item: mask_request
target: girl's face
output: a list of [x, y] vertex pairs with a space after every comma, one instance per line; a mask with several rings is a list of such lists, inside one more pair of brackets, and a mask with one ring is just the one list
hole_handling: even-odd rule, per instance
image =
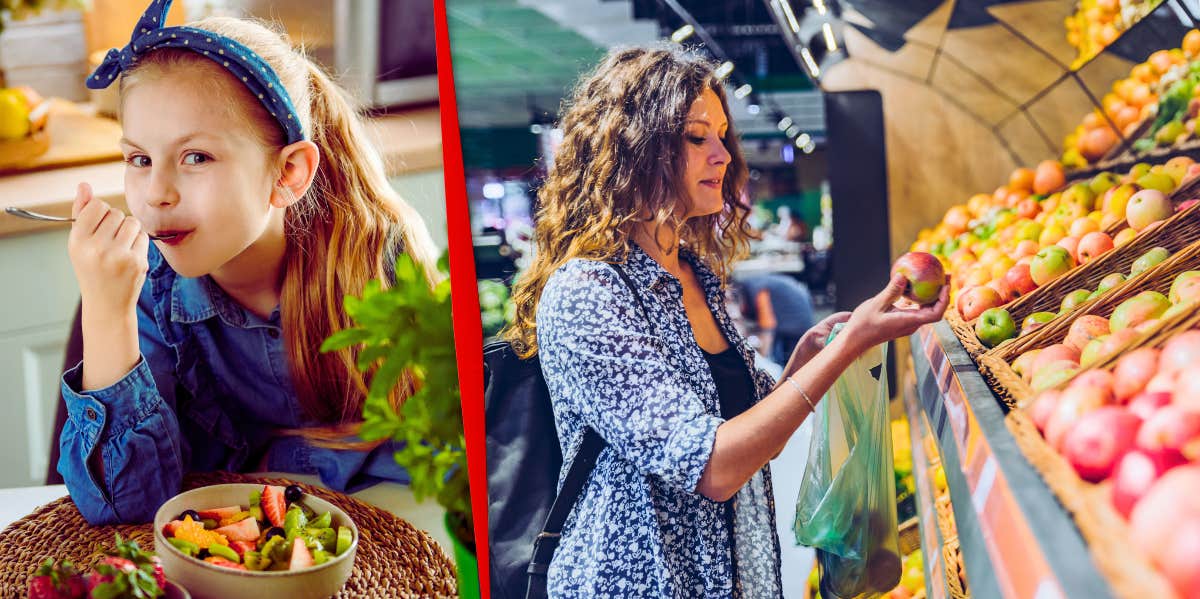
[[175, 271], [188, 278], [209, 274], [252, 261], [255, 246], [283, 243], [283, 210], [270, 204], [275, 176], [270, 153], [252, 132], [252, 122], [239, 106], [254, 100], [248, 91], [216, 65], [175, 69], [141, 78], [123, 92], [122, 105], [124, 136], [121, 145], [126, 163], [125, 184], [127, 204], [146, 232], [170, 238], [154, 242]]
[[685, 154], [684, 187], [688, 193], [690, 201], [686, 202], [686, 218], [718, 213], [725, 207], [722, 193], [725, 171], [732, 157], [723, 142], [728, 129], [728, 120], [719, 97], [713, 90], [707, 88], [691, 105], [684, 128]]

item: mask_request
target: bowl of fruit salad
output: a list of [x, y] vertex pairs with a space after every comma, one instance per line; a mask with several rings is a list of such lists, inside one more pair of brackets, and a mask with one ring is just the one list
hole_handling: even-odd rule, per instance
[[258, 599], [274, 596], [298, 599], [328, 597], [338, 592], [350, 577], [359, 537], [357, 528], [346, 513], [333, 504], [303, 492], [300, 487], [247, 484], [223, 484], [198, 488], [182, 493], [167, 501], [157, 512], [154, 524], [155, 549], [166, 575], [186, 587], [195, 598]]

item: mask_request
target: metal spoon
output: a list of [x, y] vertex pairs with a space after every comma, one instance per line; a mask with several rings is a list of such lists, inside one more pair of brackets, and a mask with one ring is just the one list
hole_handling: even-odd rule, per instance
[[[4, 211], [9, 214], [23, 218], [34, 220], [54, 222], [74, 222], [75, 218], [67, 217], [52, 216], [30, 211], [16, 207], [6, 207]], [[146, 233], [151, 240], [161, 240], [165, 238]]]

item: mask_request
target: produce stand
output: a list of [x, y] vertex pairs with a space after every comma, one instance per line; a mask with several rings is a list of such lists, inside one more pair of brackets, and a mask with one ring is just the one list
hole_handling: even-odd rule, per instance
[[942, 322], [924, 327], [911, 337], [913, 375], [903, 397], [913, 436], [913, 453], [923, 545], [926, 549], [926, 576], [928, 597], [951, 597], [946, 587], [937, 588], [944, 579], [945, 559], [933, 559], [944, 542], [934, 521], [933, 491], [927, 467], [934, 456], [927, 455], [923, 434], [931, 435], [944, 468], [972, 598], [1030, 597], [1045, 598], [1087, 597], [1099, 599], [1115, 597], [1091, 560], [1086, 545], [1071, 518], [1017, 446], [1005, 423], [1003, 409], [948, 324]]

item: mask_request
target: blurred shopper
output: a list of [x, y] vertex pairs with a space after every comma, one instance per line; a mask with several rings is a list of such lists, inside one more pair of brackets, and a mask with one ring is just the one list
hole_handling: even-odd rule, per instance
[[[550, 597], [780, 597], [780, 561], [768, 460], [777, 455], [838, 376], [862, 351], [940, 319], [948, 300], [944, 294], [936, 305], [912, 311], [893, 308], [905, 285], [902, 276], [850, 313], [834, 314], [804, 335], [793, 351], [780, 384], [752, 366], [752, 351], [735, 329], [722, 300], [732, 261], [745, 251], [747, 207], [737, 201], [747, 177], [722, 84], [710, 62], [675, 45], [616, 50], [578, 84], [562, 115], [563, 140], [539, 197], [535, 260], [515, 287], [516, 318], [504, 335], [524, 357], [537, 355], [550, 392], [562, 452], [568, 464], [590, 427], [607, 442], [564, 526], [547, 574]], [[844, 331], [826, 347], [823, 342], [836, 322], [847, 322]]]
[[802, 337], [814, 324], [813, 301], [807, 288], [792, 277], [777, 273], [750, 276], [738, 283], [741, 290], [743, 316], [756, 325], [762, 349], [766, 357], [781, 365], [785, 364]]

